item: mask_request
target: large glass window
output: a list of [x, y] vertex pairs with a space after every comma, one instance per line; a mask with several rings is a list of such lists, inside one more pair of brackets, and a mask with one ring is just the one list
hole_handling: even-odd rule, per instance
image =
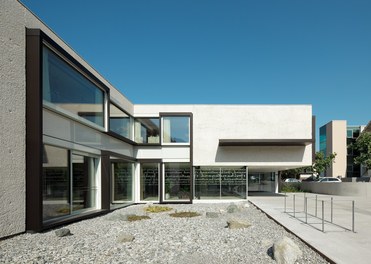
[[186, 116], [175, 116], [173, 117], [163, 117], [163, 143], [189, 143], [190, 141], [190, 117]]
[[141, 163], [140, 166], [140, 200], [145, 201], [158, 201], [159, 199], [159, 163]]
[[160, 143], [160, 136], [159, 138], [160, 130], [160, 123], [159, 118], [136, 118], [135, 121], [135, 142], [140, 143], [156, 144]]
[[68, 150], [47, 145], [44, 145], [43, 150], [43, 177], [42, 181], [43, 191], [43, 220], [46, 220], [70, 214], [70, 187], [69, 164], [69, 154]]
[[190, 172], [190, 163], [165, 163], [164, 187], [165, 195], [165, 200], [190, 200]]
[[69, 150], [44, 144], [43, 159], [43, 221], [48, 220], [91, 209], [97, 208], [97, 181], [98, 159], [87, 155], [71, 153]]
[[195, 169], [195, 176], [194, 180], [195, 190], [195, 199], [229, 199], [227, 198], [236, 199], [236, 198], [245, 199], [246, 197], [246, 167], [199, 167]]
[[274, 193], [275, 191], [275, 173], [271, 172], [267, 173], [262, 173], [256, 172], [258, 173], [250, 173], [248, 176], [248, 191], [251, 192], [269, 192]]
[[44, 103], [52, 103], [54, 107], [59, 107], [71, 114], [77, 116], [94, 123], [104, 128], [104, 92], [66, 62], [48, 48], [44, 46], [43, 49], [43, 70], [42, 74], [43, 78], [43, 97]]
[[129, 139], [132, 139], [132, 118], [127, 114], [111, 103], [110, 106], [110, 130], [116, 133], [117, 134]]
[[112, 187], [112, 202], [113, 204], [117, 203], [120, 204], [129, 202], [133, 201], [133, 183], [134, 163], [132, 162], [112, 159], [111, 162]]

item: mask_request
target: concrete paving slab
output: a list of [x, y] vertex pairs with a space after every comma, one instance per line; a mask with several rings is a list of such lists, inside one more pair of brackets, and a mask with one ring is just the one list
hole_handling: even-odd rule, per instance
[[[371, 263], [371, 200], [364, 197], [358, 197], [322, 195], [317, 195], [317, 218], [316, 215], [316, 194], [291, 193], [286, 196], [286, 214], [285, 212], [284, 193], [280, 196], [249, 196], [249, 200], [259, 208], [286, 228], [295, 234], [307, 243], [336, 263], [342, 264], [357, 263]], [[352, 232], [352, 201], [355, 201], [354, 212], [354, 228], [355, 232]], [[331, 221], [331, 197], [333, 197], [333, 204], [332, 223]], [[307, 198], [307, 215], [305, 211], [304, 201], [306, 196]], [[322, 221], [322, 200], [324, 205], [324, 221]], [[295, 194], [295, 218], [294, 215], [294, 208], [293, 197]], [[324, 232], [321, 231], [324, 227]]]

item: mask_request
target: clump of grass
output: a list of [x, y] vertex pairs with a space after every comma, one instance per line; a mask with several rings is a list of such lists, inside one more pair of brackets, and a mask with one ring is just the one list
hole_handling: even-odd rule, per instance
[[150, 217], [145, 215], [129, 215], [128, 217], [128, 221], [131, 222], [138, 221], [146, 219], [150, 219]]
[[198, 216], [202, 215], [196, 212], [191, 212], [191, 211], [189, 212], [177, 212], [170, 214], [168, 214], [172, 217], [173, 217], [189, 218]]
[[163, 206], [150, 206], [143, 209], [147, 212], [152, 213], [158, 213], [162, 212], [171, 211], [172, 209], [171, 207]]

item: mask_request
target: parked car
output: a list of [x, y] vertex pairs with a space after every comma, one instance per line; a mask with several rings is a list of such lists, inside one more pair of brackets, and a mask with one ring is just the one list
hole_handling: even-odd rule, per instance
[[324, 177], [320, 179], [319, 182], [341, 182], [341, 180], [337, 178], [331, 177]]
[[303, 181], [309, 182], [318, 181], [318, 178], [315, 176], [311, 176], [307, 178], [302, 180]]
[[284, 182], [294, 183], [295, 182], [299, 182], [301, 181], [295, 178], [287, 178], [287, 180], [286, 178]]

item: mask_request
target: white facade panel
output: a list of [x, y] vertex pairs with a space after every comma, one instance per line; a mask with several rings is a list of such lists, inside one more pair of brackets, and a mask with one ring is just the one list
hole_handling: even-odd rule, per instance
[[188, 147], [137, 147], [135, 150], [135, 155], [137, 159], [153, 159], [176, 160], [184, 162], [187, 161], [189, 162], [190, 156], [190, 148]]

